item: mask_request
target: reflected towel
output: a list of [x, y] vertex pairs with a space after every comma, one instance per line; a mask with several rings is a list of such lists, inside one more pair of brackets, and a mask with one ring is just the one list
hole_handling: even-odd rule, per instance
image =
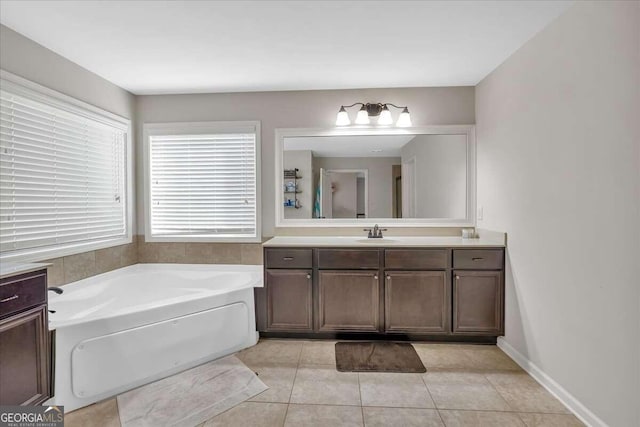
[[313, 218], [320, 218], [320, 201], [321, 193], [320, 186], [318, 186], [316, 190], [316, 192], [313, 210]]

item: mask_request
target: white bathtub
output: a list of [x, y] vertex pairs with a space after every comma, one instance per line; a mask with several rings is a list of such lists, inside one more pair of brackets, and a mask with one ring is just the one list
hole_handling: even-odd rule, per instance
[[56, 312], [49, 315], [50, 329], [56, 329], [55, 370], [55, 396], [49, 403], [65, 406], [67, 412], [150, 382], [256, 344], [257, 340], [254, 309], [253, 288], [263, 286], [262, 266], [249, 265], [137, 264], [65, 285], [63, 295], [49, 294], [49, 309]]

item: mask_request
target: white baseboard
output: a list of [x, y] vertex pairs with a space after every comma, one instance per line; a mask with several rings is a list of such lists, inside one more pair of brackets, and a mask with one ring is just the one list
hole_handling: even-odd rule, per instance
[[577, 417], [588, 426], [593, 427], [608, 427], [606, 423], [598, 417], [586, 407], [577, 399], [559, 384], [533, 363], [508, 343], [503, 337], [498, 337], [497, 346], [516, 362], [520, 366], [533, 378], [561, 402]]

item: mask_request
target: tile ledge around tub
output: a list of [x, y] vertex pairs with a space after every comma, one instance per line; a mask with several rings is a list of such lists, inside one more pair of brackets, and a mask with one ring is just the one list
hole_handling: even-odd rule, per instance
[[43, 269], [47, 268], [53, 264], [49, 263], [14, 263], [9, 262], [3, 263], [0, 267], [0, 279], [34, 271]]
[[356, 247], [360, 248], [375, 247], [490, 247], [506, 247], [506, 237], [504, 233], [480, 230], [478, 238], [467, 239], [457, 236], [386, 236], [381, 239], [367, 239], [366, 235], [360, 236], [276, 236], [263, 243], [263, 247]]

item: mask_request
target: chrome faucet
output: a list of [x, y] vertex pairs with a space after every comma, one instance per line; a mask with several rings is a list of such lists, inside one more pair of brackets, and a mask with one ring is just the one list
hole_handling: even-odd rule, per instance
[[382, 230], [383, 231], [387, 231], [386, 227], [385, 229], [379, 228], [378, 224], [375, 224], [373, 228], [366, 228], [362, 230], [364, 231], [368, 231], [368, 238], [383, 238]]

